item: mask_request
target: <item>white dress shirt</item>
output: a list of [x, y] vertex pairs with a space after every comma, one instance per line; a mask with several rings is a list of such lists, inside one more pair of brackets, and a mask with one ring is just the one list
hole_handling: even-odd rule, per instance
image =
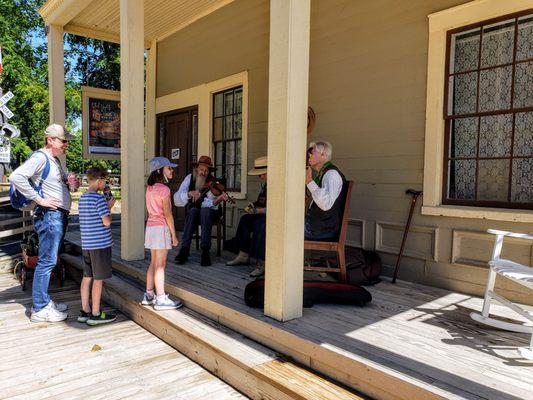
[[326, 211], [331, 209], [342, 190], [343, 182], [340, 174], [335, 170], [331, 169], [325, 173], [322, 179], [322, 187], [319, 187], [314, 180], [308, 183], [307, 186], [312, 196], [313, 201], [321, 210]]
[[[188, 174], [183, 181], [180, 186], [177, 192], [173, 195], [174, 203], [177, 207], [185, 207], [188, 203], [190, 199], [189, 199], [188, 195], [192, 174]], [[215, 200], [215, 196], [209, 191], [202, 201], [201, 208], [211, 208], [215, 210], [218, 210], [218, 205], [214, 205], [213, 202]]]

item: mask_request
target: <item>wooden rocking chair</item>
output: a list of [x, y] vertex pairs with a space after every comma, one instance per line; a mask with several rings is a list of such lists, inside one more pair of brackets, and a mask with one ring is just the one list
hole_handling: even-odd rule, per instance
[[532, 335], [529, 348], [520, 348], [519, 353], [526, 359], [533, 360], [533, 325], [517, 323], [512, 323], [493, 318], [489, 316], [491, 303], [496, 302], [508, 307], [533, 323], [533, 312], [526, 310], [518, 305], [499, 295], [494, 292], [495, 282], [497, 275], [504, 277], [533, 290], [533, 268], [528, 266], [500, 258], [504, 239], [505, 236], [510, 237], [533, 240], [533, 235], [522, 234], [496, 230], [488, 230], [489, 233], [496, 235], [492, 258], [489, 262], [489, 273], [482, 311], [482, 313], [470, 313], [471, 318], [478, 322], [497, 328], [522, 333], [528, 333]]
[[348, 222], [353, 181], [347, 181], [348, 185], [339, 237], [337, 241], [310, 241], [306, 240], [304, 243], [304, 250], [332, 252], [336, 252], [336, 267], [329, 267], [329, 260], [325, 260], [327, 266], [318, 266], [304, 265], [304, 270], [308, 271], [323, 272], [328, 272], [339, 273], [340, 282], [347, 282], [347, 277], [345, 255], [345, 244]]

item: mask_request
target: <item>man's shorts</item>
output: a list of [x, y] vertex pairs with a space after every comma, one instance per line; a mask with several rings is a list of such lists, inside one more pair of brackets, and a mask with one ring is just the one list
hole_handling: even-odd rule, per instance
[[111, 247], [107, 247], [107, 248], [91, 250], [83, 250], [83, 259], [84, 263], [83, 268], [83, 277], [91, 277], [97, 280], [102, 280], [110, 278], [112, 275], [112, 254]]

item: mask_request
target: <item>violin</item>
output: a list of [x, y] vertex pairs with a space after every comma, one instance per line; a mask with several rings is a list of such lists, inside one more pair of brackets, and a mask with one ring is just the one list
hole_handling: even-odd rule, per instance
[[221, 196], [219, 195], [225, 194], [228, 196], [228, 200], [231, 204], [235, 204], [235, 199], [226, 192], [226, 188], [224, 182], [223, 184], [223, 179], [216, 178], [214, 175], [208, 174], [204, 186], [200, 192], [200, 197], [198, 201], [202, 200], [210, 191], [215, 197]]

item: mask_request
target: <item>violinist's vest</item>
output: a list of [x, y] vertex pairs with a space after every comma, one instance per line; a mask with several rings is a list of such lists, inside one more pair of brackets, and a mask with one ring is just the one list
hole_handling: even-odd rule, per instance
[[[200, 197], [197, 201], [193, 202], [191, 200], [188, 204], [188, 207], [193, 208], [201, 208], [201, 204], [205, 198], [205, 194], [204, 196], [200, 196]], [[193, 174], [191, 174], [190, 184], [189, 185], [188, 192], [196, 190], [196, 182], [195, 178]]]
[[318, 207], [315, 202], [312, 202], [310, 207], [307, 211], [307, 215], [310, 220], [311, 231], [313, 235], [322, 235], [334, 232], [338, 235], [340, 231], [348, 186], [347, 182], [344, 175], [337, 167], [330, 163], [329, 165], [324, 167], [319, 178], [318, 186], [322, 188], [322, 180], [327, 171], [334, 170], [340, 174], [343, 184], [341, 191], [330, 210], [324, 211]]

